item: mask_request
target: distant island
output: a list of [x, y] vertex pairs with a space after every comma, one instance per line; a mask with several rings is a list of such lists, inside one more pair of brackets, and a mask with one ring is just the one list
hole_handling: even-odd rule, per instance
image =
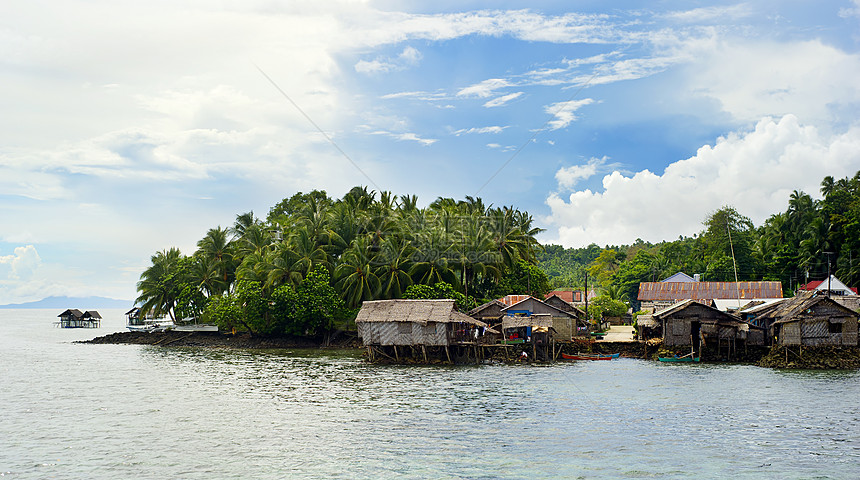
[[121, 300], [98, 296], [86, 297], [51, 296], [41, 300], [16, 304], [12, 304], [0, 305], [0, 309], [43, 309], [58, 308], [62, 309], [71, 308], [75, 308], [91, 310], [100, 309], [126, 308], [131, 309], [134, 303], [132, 300]]

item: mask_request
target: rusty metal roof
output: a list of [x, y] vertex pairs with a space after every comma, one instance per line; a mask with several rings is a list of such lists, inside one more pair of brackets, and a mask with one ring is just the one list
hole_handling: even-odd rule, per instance
[[641, 282], [639, 289], [638, 300], [666, 300], [679, 301], [687, 299], [732, 299], [737, 298], [748, 299], [783, 298], [781, 281], [761, 281], [759, 282]]

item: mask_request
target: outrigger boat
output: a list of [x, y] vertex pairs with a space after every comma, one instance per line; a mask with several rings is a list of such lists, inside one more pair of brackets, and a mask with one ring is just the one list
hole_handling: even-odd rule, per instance
[[619, 357], [620, 353], [610, 354], [603, 354], [585, 353], [573, 355], [570, 355], [562, 353], [561, 355], [563, 359], [568, 360], [611, 360]]

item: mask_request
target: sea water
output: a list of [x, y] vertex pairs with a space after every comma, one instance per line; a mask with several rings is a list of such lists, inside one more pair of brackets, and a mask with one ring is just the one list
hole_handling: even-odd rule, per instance
[[561, 363], [549, 366], [503, 365], [441, 367], [368, 365], [355, 350], [284, 350], [262, 351], [72, 343], [124, 329], [122, 311], [102, 311], [104, 320], [100, 329], [54, 329], [57, 311], [0, 309], [0, 476], [4, 478], [105, 479], [128, 478], [238, 479], [259, 478], [703, 478], [860, 478], [860, 374], [856, 371], [779, 371], [742, 365], [670, 364], [628, 359], [599, 362]]

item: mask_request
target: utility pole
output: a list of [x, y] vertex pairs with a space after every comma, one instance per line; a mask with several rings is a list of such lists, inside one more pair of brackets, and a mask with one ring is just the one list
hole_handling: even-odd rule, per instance
[[588, 310], [588, 280], [587, 269], [585, 272], [585, 286], [583, 296], [584, 294], [585, 299], [586, 333], [588, 332], [588, 326], [590, 322]]
[[827, 295], [828, 299], [831, 295], [831, 270], [830, 262], [831, 264], [830, 255], [834, 254], [832, 252], [823, 252], [827, 257], [828, 284], [827, 293]]

